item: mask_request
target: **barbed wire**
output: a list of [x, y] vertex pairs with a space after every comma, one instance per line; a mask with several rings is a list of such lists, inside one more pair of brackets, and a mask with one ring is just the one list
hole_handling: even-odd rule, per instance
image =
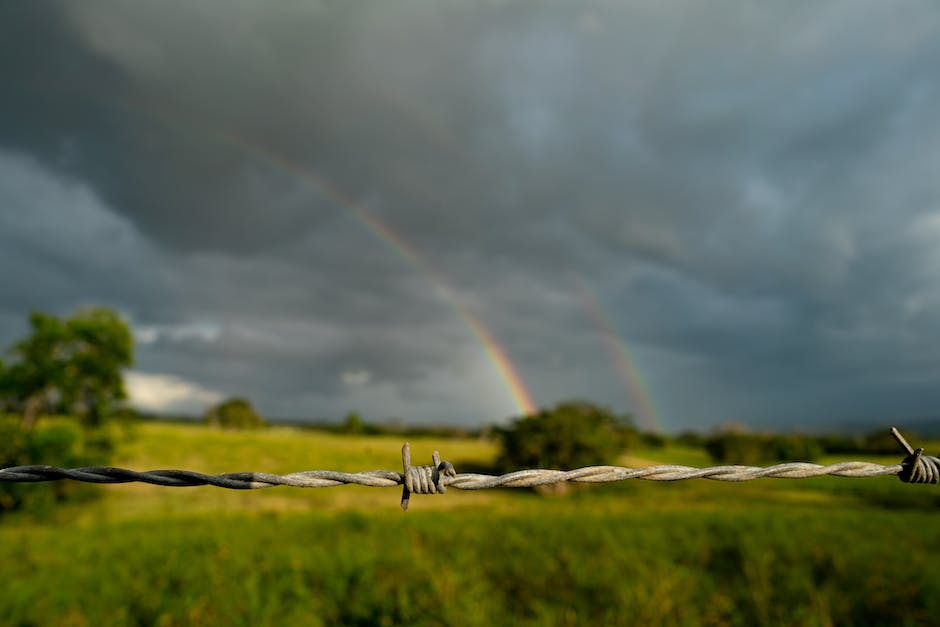
[[533, 487], [569, 482], [584, 483], [604, 483], [635, 479], [653, 481], [676, 481], [699, 478], [717, 481], [738, 482], [767, 478], [802, 479], [826, 475], [859, 478], [896, 475], [905, 483], [938, 483], [940, 479], [940, 458], [923, 455], [924, 449], [911, 447], [895, 427], [890, 432], [908, 455], [901, 463], [891, 466], [859, 461], [850, 461], [827, 465], [799, 462], [784, 463], [766, 467], [732, 465], [701, 468], [678, 465], [659, 465], [640, 468], [613, 466], [595, 466], [566, 471], [543, 469], [522, 470], [498, 476], [468, 473], [458, 474], [450, 462], [442, 461], [438, 452], [434, 452], [432, 465], [412, 466], [409, 442], [402, 446], [403, 473], [385, 470], [350, 473], [327, 470], [311, 470], [282, 475], [251, 472], [241, 472], [212, 475], [182, 470], [156, 470], [143, 472], [111, 467], [90, 467], [69, 469], [40, 465], [0, 468], [0, 482], [46, 482], [66, 479], [101, 484], [138, 482], [171, 487], [184, 487], [208, 485], [230, 489], [257, 489], [281, 486], [317, 488], [351, 484], [373, 487], [403, 487], [401, 507], [407, 510], [411, 493], [424, 494], [444, 493], [448, 487], [464, 490]]

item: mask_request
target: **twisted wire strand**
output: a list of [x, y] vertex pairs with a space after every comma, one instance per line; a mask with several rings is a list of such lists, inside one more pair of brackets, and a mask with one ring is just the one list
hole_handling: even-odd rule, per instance
[[402, 475], [398, 472], [381, 470], [353, 473], [324, 470], [303, 471], [285, 475], [251, 472], [240, 472], [211, 475], [182, 470], [157, 470], [141, 472], [112, 467], [91, 467], [68, 469], [49, 466], [35, 465], [0, 469], [0, 481], [15, 482], [45, 482], [66, 479], [92, 483], [123, 483], [138, 482], [171, 487], [185, 487], [209, 485], [230, 489], [257, 489], [273, 487], [280, 485], [295, 487], [315, 488], [349, 484], [355, 484], [373, 487], [392, 487], [402, 484]]
[[901, 464], [889, 466], [853, 461], [824, 466], [810, 463], [785, 463], [767, 467], [725, 466], [698, 468], [676, 465], [661, 465], [638, 468], [611, 466], [595, 466], [566, 471], [543, 469], [522, 470], [498, 476], [494, 475], [465, 473], [452, 475], [442, 472], [432, 479], [432, 472], [437, 468], [429, 466], [413, 467], [413, 472], [408, 475], [388, 470], [349, 473], [326, 470], [303, 471], [284, 475], [249, 472], [240, 472], [211, 475], [181, 470], [157, 470], [141, 472], [111, 467], [93, 467], [66, 469], [49, 466], [22, 466], [0, 469], [0, 482], [45, 482], [66, 479], [94, 483], [120, 483], [139, 482], [171, 487], [184, 487], [208, 485], [230, 489], [259, 489], [281, 485], [294, 487], [315, 488], [352, 484], [374, 487], [390, 487], [406, 485], [410, 492], [421, 494], [442, 492], [441, 487], [451, 487], [463, 490], [475, 490], [502, 487], [532, 487], [565, 482], [592, 483], [616, 482], [631, 479], [654, 481], [676, 481], [699, 478], [729, 482], [738, 482], [764, 478], [781, 478], [798, 479], [829, 475], [845, 477], [870, 477], [900, 474], [904, 468]]
[[864, 462], [844, 462], [828, 466], [806, 463], [788, 463], [765, 467], [737, 466], [722, 466], [699, 468], [677, 465], [660, 465], [641, 468], [630, 468], [614, 466], [595, 466], [566, 471], [540, 469], [519, 471], [499, 476], [475, 474], [459, 474], [447, 482], [448, 487], [469, 490], [503, 487], [532, 487], [565, 482], [592, 483], [616, 482], [631, 479], [654, 481], [676, 481], [699, 478], [728, 482], [740, 482], [763, 478], [776, 478], [799, 479], [828, 475], [847, 477], [870, 477], [900, 474], [902, 465], [887, 466]]

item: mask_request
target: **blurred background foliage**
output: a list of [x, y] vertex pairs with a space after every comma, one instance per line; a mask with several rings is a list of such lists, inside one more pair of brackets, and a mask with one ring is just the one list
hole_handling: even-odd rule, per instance
[[0, 369], [0, 404], [9, 411], [21, 414], [23, 429], [30, 430], [43, 413], [62, 413], [76, 416], [85, 426], [96, 427], [105, 421], [116, 403], [126, 398], [121, 371], [133, 363], [133, 343], [130, 328], [114, 310], [98, 307], [79, 310], [72, 317], [63, 318], [35, 311], [29, 317], [31, 333], [8, 349], [14, 360]]
[[[104, 465], [110, 460], [115, 444], [111, 419], [128, 415], [121, 403], [126, 397], [121, 370], [133, 363], [133, 344], [130, 328], [113, 309], [87, 308], [65, 318], [34, 311], [29, 317], [30, 334], [10, 347], [11, 363], [0, 363], [0, 406], [8, 413], [0, 418], [0, 467], [40, 464], [66, 467]], [[96, 493], [92, 485], [78, 486], [60, 482], [41, 486], [5, 483], [0, 484], [0, 512], [21, 509], [46, 513], [51, 505], [69, 498], [89, 498]]]
[[604, 465], [613, 463], [628, 444], [636, 444], [638, 439], [629, 418], [616, 415], [609, 410], [585, 401], [569, 401], [529, 416], [517, 418], [509, 427], [493, 429], [500, 445], [501, 453], [497, 460], [498, 469], [505, 472], [528, 468], [570, 469], [591, 465]]
[[231, 398], [211, 407], [206, 413], [203, 420], [207, 425], [229, 429], [258, 429], [266, 426], [266, 421], [257, 412], [249, 400], [242, 398]]
[[[44, 424], [28, 431], [23, 429], [17, 416], [0, 416], [0, 467], [28, 465], [49, 465], [69, 468], [74, 467], [104, 465], [110, 460], [115, 444], [114, 438], [108, 430], [100, 429], [90, 430], [61, 417], [47, 418]], [[0, 486], [0, 517], [4, 512], [22, 509], [38, 515], [48, 515], [53, 506], [68, 499], [88, 499], [98, 493], [96, 487], [90, 484], [80, 484], [76, 482], [56, 482], [40, 484], [2, 482]]]

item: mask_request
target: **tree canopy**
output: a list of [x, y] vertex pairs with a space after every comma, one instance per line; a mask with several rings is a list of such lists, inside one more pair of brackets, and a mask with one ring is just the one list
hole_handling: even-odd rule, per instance
[[31, 334], [11, 347], [12, 363], [0, 366], [0, 402], [7, 409], [21, 414], [24, 428], [32, 428], [42, 411], [59, 411], [77, 415], [90, 425], [98, 424], [116, 401], [126, 398], [121, 369], [133, 363], [133, 341], [129, 327], [115, 311], [105, 308], [88, 308], [80, 310], [71, 317], [63, 318], [40, 312], [33, 312], [29, 318]]
[[231, 398], [210, 408], [203, 419], [209, 425], [232, 429], [252, 429], [266, 426], [265, 420], [255, 410], [250, 402], [243, 398]]
[[589, 465], [613, 463], [624, 448], [625, 434], [632, 433], [628, 419], [614, 414], [607, 409], [585, 401], [569, 401], [561, 403], [550, 409], [543, 409], [536, 414], [520, 418], [507, 428], [501, 428], [496, 431], [501, 444], [501, 452], [498, 463], [502, 469], [539, 468], [572, 469]]

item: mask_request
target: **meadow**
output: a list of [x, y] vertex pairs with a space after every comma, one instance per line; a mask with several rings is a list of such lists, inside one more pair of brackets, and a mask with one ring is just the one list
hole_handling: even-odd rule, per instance
[[[414, 496], [407, 515], [398, 508], [400, 490], [344, 486], [312, 490], [284, 488], [234, 492], [211, 487], [167, 488], [136, 484], [102, 486], [97, 500], [65, 503], [41, 517], [16, 514], [0, 517], [0, 625], [400, 625], [586, 625], [924, 625], [940, 623], [940, 487], [903, 485], [896, 478], [850, 479], [830, 477], [798, 481], [770, 479], [734, 484], [698, 480], [673, 483], [639, 482], [576, 486], [563, 495], [540, 495], [528, 490], [450, 491], [444, 495]], [[350, 436], [280, 427], [254, 432], [227, 432], [198, 425], [143, 423], [121, 441], [114, 464], [135, 469], [181, 468], [205, 472], [400, 469], [401, 439], [390, 436]], [[410, 438], [415, 463], [428, 463], [433, 449], [462, 469], [486, 467], [498, 453], [493, 443], [478, 439]], [[626, 466], [658, 463], [711, 464], [701, 450], [671, 446], [632, 451], [619, 461]], [[897, 457], [864, 459], [897, 464]]]

